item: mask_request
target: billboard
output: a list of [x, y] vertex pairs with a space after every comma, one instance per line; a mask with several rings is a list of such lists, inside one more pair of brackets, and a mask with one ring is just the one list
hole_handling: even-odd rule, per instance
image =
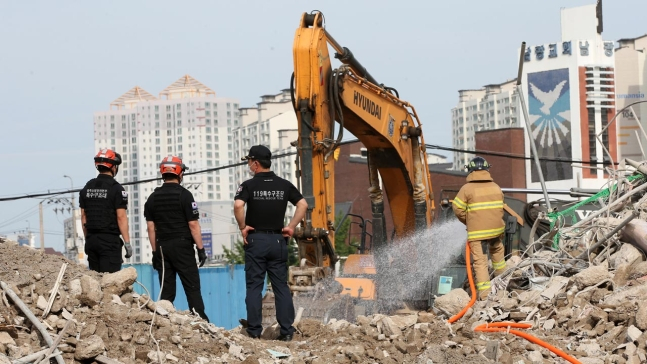
[[212, 233], [210, 232], [203, 232], [201, 233], [203, 245], [205, 252], [208, 258], [212, 258]]
[[[568, 162], [559, 162], [540, 160], [543, 158], [572, 160], [571, 114], [569, 70], [565, 68], [528, 74], [528, 110], [531, 127], [531, 134], [536, 147], [545, 181], [569, 180], [573, 178], [572, 168]], [[539, 176], [535, 164], [531, 162], [531, 182], [539, 182]]]

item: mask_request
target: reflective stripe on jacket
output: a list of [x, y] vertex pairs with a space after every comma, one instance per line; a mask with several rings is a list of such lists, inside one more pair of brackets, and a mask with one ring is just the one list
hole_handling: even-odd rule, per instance
[[504, 212], [503, 207], [504, 203], [503, 198], [503, 194], [499, 186], [494, 182], [488, 171], [481, 170], [470, 173], [467, 177], [467, 182], [461, 189], [453, 201], [452, 207], [457, 218], [467, 226], [468, 236], [468, 241], [479, 241], [496, 237], [504, 233], [505, 229], [505, 225], [503, 219]]

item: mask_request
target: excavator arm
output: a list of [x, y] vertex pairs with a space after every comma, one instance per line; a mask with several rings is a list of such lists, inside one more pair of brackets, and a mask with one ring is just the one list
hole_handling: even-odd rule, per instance
[[[368, 151], [368, 183], [373, 215], [373, 243], [371, 249], [374, 253], [384, 247], [387, 241], [384, 213], [384, 198], [388, 200], [396, 234], [400, 238], [410, 236], [417, 230], [428, 228], [432, 221], [434, 208], [432, 190], [420, 122], [413, 107], [398, 97], [397, 91], [379, 84], [357, 60], [348, 48], [341, 47], [323, 26], [323, 15], [319, 12], [303, 14], [293, 43], [294, 73], [291, 87], [299, 131], [298, 148], [298, 162], [302, 193], [309, 205], [305, 220], [295, 234], [302, 267], [291, 267], [289, 281], [292, 290], [306, 291], [319, 280], [329, 274], [336, 258], [333, 245], [335, 213], [334, 204], [334, 151], [339, 146], [345, 128], [361, 141]], [[332, 69], [328, 46], [334, 48], [335, 56], [342, 64], [338, 69]], [[335, 134], [335, 121], [339, 125]]]

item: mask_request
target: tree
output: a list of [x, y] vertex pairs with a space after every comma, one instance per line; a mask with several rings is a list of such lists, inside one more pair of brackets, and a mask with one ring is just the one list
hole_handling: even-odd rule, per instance
[[223, 250], [224, 252], [225, 258], [229, 264], [245, 264], [245, 255], [244, 246], [242, 240], [237, 240], [237, 241], [232, 250], [228, 249], [223, 246]]
[[345, 214], [340, 210], [335, 217], [335, 226], [340, 226], [335, 232], [335, 241], [334, 243], [336, 252], [338, 256], [347, 256], [350, 254], [354, 254], [357, 252], [357, 248], [352, 245], [356, 245], [358, 242], [356, 238], [351, 238], [351, 246], [346, 243], [350, 229], [351, 221], [348, 215], [340, 225], [340, 223]]
[[299, 266], [298, 245], [297, 247], [296, 241], [294, 238], [290, 238], [288, 244], [288, 266]]
[[[230, 264], [245, 264], [245, 254], [244, 245], [242, 240], [237, 240], [235, 244], [233, 249], [229, 249], [223, 246], [223, 249], [226, 261]], [[298, 252], [298, 248], [296, 242], [294, 238], [290, 238], [288, 245], [288, 266], [299, 266]]]

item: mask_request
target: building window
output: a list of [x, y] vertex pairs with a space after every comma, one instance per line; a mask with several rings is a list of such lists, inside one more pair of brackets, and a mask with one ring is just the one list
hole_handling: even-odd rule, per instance
[[597, 161], [596, 142], [595, 118], [595, 108], [588, 108], [588, 114], [589, 136], [589, 147], [590, 159], [592, 162]]
[[209, 200], [213, 200], [213, 193], [208, 193], [208, 198]]

